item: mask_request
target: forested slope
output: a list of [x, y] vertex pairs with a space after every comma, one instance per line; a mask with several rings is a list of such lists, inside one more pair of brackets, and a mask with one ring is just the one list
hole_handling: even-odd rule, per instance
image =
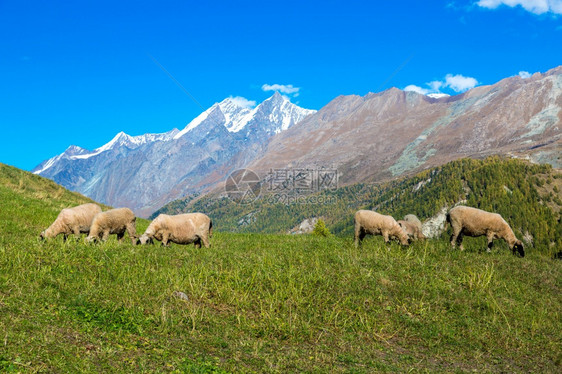
[[276, 203], [271, 194], [266, 193], [250, 204], [239, 204], [225, 196], [217, 197], [210, 196], [194, 199], [176, 200], [154, 214], [163, 213], [176, 214], [180, 212], [201, 211], [211, 216], [218, 231], [280, 233], [287, 232], [306, 218], [322, 217], [332, 232], [343, 235], [352, 235], [353, 227], [352, 216], [357, 209], [372, 209], [384, 214], [389, 214], [399, 219], [408, 214], [416, 214], [422, 221], [439, 213], [442, 209], [459, 203], [499, 213], [511, 224], [517, 236], [523, 238], [529, 245], [542, 251], [550, 251], [553, 247], [562, 247], [562, 228], [560, 224], [562, 173], [548, 165], [533, 164], [523, 160], [493, 157], [484, 160], [462, 159], [448, 163], [440, 167], [427, 170], [413, 176], [382, 184], [360, 184], [338, 188], [332, 191], [324, 191], [314, 195], [302, 196], [291, 204]]

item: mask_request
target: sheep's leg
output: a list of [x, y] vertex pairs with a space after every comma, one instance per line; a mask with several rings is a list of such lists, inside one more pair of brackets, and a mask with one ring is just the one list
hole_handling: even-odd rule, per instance
[[390, 241], [389, 237], [389, 233], [387, 231], [383, 231], [383, 233], [382, 233], [385, 243], [387, 243], [387, 245]]
[[67, 239], [67, 235], [65, 232], [63, 235], [63, 240], [65, 243]]
[[460, 234], [461, 230], [460, 229], [455, 227], [456, 226], [452, 226], [453, 228], [453, 232], [450, 238], [450, 242], [453, 249], [455, 248], [456, 244], [462, 242], [462, 235]]
[[354, 239], [355, 247], [357, 248], [364, 236], [365, 235], [361, 236], [361, 235], [363, 232], [360, 225], [357, 223], [355, 224]]
[[365, 231], [361, 229], [358, 235], [355, 239], [355, 245], [356, 249], [359, 245], [362, 245], [362, 242], [364, 238], [365, 238], [367, 234]]
[[202, 239], [198, 238], [197, 239], [194, 243], [194, 247], [197, 249], [200, 249], [201, 247], [201, 240]]
[[200, 237], [200, 240], [205, 248], [210, 248], [211, 245], [210, 244], [209, 240], [205, 234], [204, 236]]
[[458, 236], [456, 241], [459, 246], [460, 251], [464, 251], [464, 247], [462, 243], [463, 239], [463, 236], [462, 231]]
[[121, 243], [125, 233], [123, 232], [121, 232], [117, 234], [117, 238], [120, 243]]
[[487, 236], [488, 243], [487, 248], [487, 252], [491, 252], [491, 251], [493, 244], [494, 234], [492, 233], [488, 233]]
[[162, 238], [162, 245], [164, 246], [168, 246], [169, 234], [167, 233], [163, 233]]
[[135, 222], [131, 222], [133, 223], [129, 223], [126, 227], [126, 230], [133, 244], [136, 244], [137, 242], [136, 224]]
[[106, 242], [108, 238], [110, 233], [109, 230], [105, 230], [104, 232], [103, 230], [103, 235], [101, 239], [101, 240], [105, 242], [105, 240]]
[[80, 231], [78, 227], [74, 227], [73, 229], [73, 233], [77, 240], [78, 239], [80, 238]]

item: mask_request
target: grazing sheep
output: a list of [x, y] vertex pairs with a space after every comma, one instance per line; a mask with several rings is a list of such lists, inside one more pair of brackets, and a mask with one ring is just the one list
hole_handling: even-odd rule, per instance
[[374, 235], [382, 235], [386, 243], [388, 243], [390, 238], [395, 238], [399, 240], [402, 245], [408, 245], [409, 243], [407, 235], [393, 217], [384, 215], [368, 210], [360, 210], [355, 213], [354, 219], [355, 223], [355, 246], [357, 247], [367, 234]]
[[62, 233], [65, 241], [66, 241], [68, 235], [73, 234], [77, 237], [79, 237], [81, 233], [89, 234], [91, 225], [94, 217], [103, 210], [97, 204], [89, 203], [70, 208], [66, 208], [61, 211], [54, 222], [45, 230], [40, 233], [40, 239], [53, 238]]
[[140, 238], [140, 244], [153, 243], [153, 239], [161, 241], [162, 245], [167, 246], [169, 242], [180, 244], [189, 244], [194, 243], [195, 248], [200, 248], [202, 243], [206, 248], [210, 247], [209, 239], [212, 235], [212, 221], [208, 216], [202, 213], [187, 213], [189, 214], [172, 215], [161, 214], [153, 220], [144, 233]]
[[426, 238], [424, 234], [422, 233], [421, 228], [421, 227], [411, 221], [402, 220], [398, 220], [397, 222], [403, 230], [408, 236], [409, 240], [422, 240]]
[[456, 242], [463, 251], [462, 241], [463, 235], [474, 237], [486, 235], [488, 242], [488, 252], [492, 248], [493, 240], [497, 238], [501, 238], [505, 240], [514, 254], [518, 252], [521, 257], [525, 255], [522, 242], [516, 238], [512, 230], [505, 220], [499, 214], [487, 212], [479, 209], [463, 206], [458, 206], [451, 209], [447, 215], [447, 221], [451, 224], [453, 231], [451, 238], [451, 244], [454, 249]]
[[94, 242], [98, 240], [106, 241], [110, 234], [116, 234], [119, 241], [122, 241], [126, 231], [134, 244], [136, 244], [137, 240], [136, 227], [136, 218], [133, 212], [128, 208], [117, 208], [100, 213], [95, 216], [91, 226], [90, 234], [86, 239], [87, 242]]
[[407, 214], [409, 215], [404, 216], [404, 221], [410, 222], [416, 225], [420, 231], [421, 233], [422, 228], [422, 224], [421, 222], [416, 215], [412, 214]]

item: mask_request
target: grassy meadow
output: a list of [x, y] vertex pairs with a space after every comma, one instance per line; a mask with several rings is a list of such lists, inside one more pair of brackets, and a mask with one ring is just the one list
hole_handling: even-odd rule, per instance
[[[41, 242], [37, 235], [55, 219], [61, 208], [89, 201], [46, 180], [0, 164], [0, 372], [185, 372], [190, 373], [289, 372], [360, 373], [383, 372], [561, 372], [562, 364], [562, 262], [540, 252], [530, 250], [525, 258], [514, 257], [504, 244], [496, 245], [491, 253], [481, 252], [484, 241], [465, 238], [466, 251], [451, 250], [446, 240], [421, 241], [406, 248], [394, 243], [387, 247], [381, 238], [367, 238], [362, 248], [354, 249], [352, 236], [326, 237], [220, 232], [220, 221], [215, 221], [211, 248], [196, 249], [192, 246], [132, 246], [129, 241], [88, 245], [82, 240], [58, 238]], [[149, 221], [138, 220], [137, 231], [143, 232]]]

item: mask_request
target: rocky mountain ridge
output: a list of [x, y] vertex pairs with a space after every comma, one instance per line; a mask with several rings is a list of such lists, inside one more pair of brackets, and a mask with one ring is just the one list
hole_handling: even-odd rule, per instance
[[113, 143], [121, 145], [121, 140], [129, 145], [116, 147], [106, 145], [91, 152], [75, 147], [37, 167], [35, 171], [67, 187], [110, 205], [129, 206], [142, 216], [147, 216], [168, 202], [181, 197], [211, 191], [218, 193], [224, 192], [221, 182], [233, 171], [240, 168], [249, 168], [264, 178], [274, 169], [336, 169], [339, 186], [363, 182], [376, 182], [388, 180], [465, 157], [480, 158], [495, 154], [503, 154], [562, 167], [562, 66], [543, 73], [536, 73], [527, 78], [517, 76], [504, 79], [493, 85], [479, 86], [457, 96], [423, 95], [394, 88], [362, 97], [355, 95], [337, 97], [317, 112], [299, 108], [277, 93], [254, 108], [245, 108], [228, 99], [214, 105], [188, 124], [183, 130], [154, 135], [151, 142], [119, 135]]
[[147, 216], [165, 203], [190, 193], [196, 193], [221, 180], [238, 167], [243, 167], [261, 153], [270, 137], [285, 130], [315, 111], [298, 107], [278, 92], [254, 108], [242, 107], [232, 97], [215, 104], [193, 120], [183, 130], [174, 129], [166, 133], [130, 136], [120, 131], [109, 143], [91, 151], [72, 145], [63, 153], [41, 163], [32, 172], [49, 178], [69, 189], [77, 191], [93, 199], [109, 205], [131, 207], [139, 216]]
[[311, 168], [328, 167], [337, 169], [341, 184], [387, 180], [464, 157], [482, 158], [492, 154], [506, 154], [530, 159], [537, 162], [547, 162], [558, 168], [562, 167], [562, 66], [542, 74], [538, 72], [526, 79], [517, 76], [505, 79], [493, 85], [480, 86], [459, 95], [438, 98], [392, 88], [380, 93], [371, 93], [363, 97], [354, 95], [338, 97], [317, 112], [296, 125], [272, 138], [264, 155], [248, 166], [261, 176], [265, 176], [269, 170], [277, 168]]

